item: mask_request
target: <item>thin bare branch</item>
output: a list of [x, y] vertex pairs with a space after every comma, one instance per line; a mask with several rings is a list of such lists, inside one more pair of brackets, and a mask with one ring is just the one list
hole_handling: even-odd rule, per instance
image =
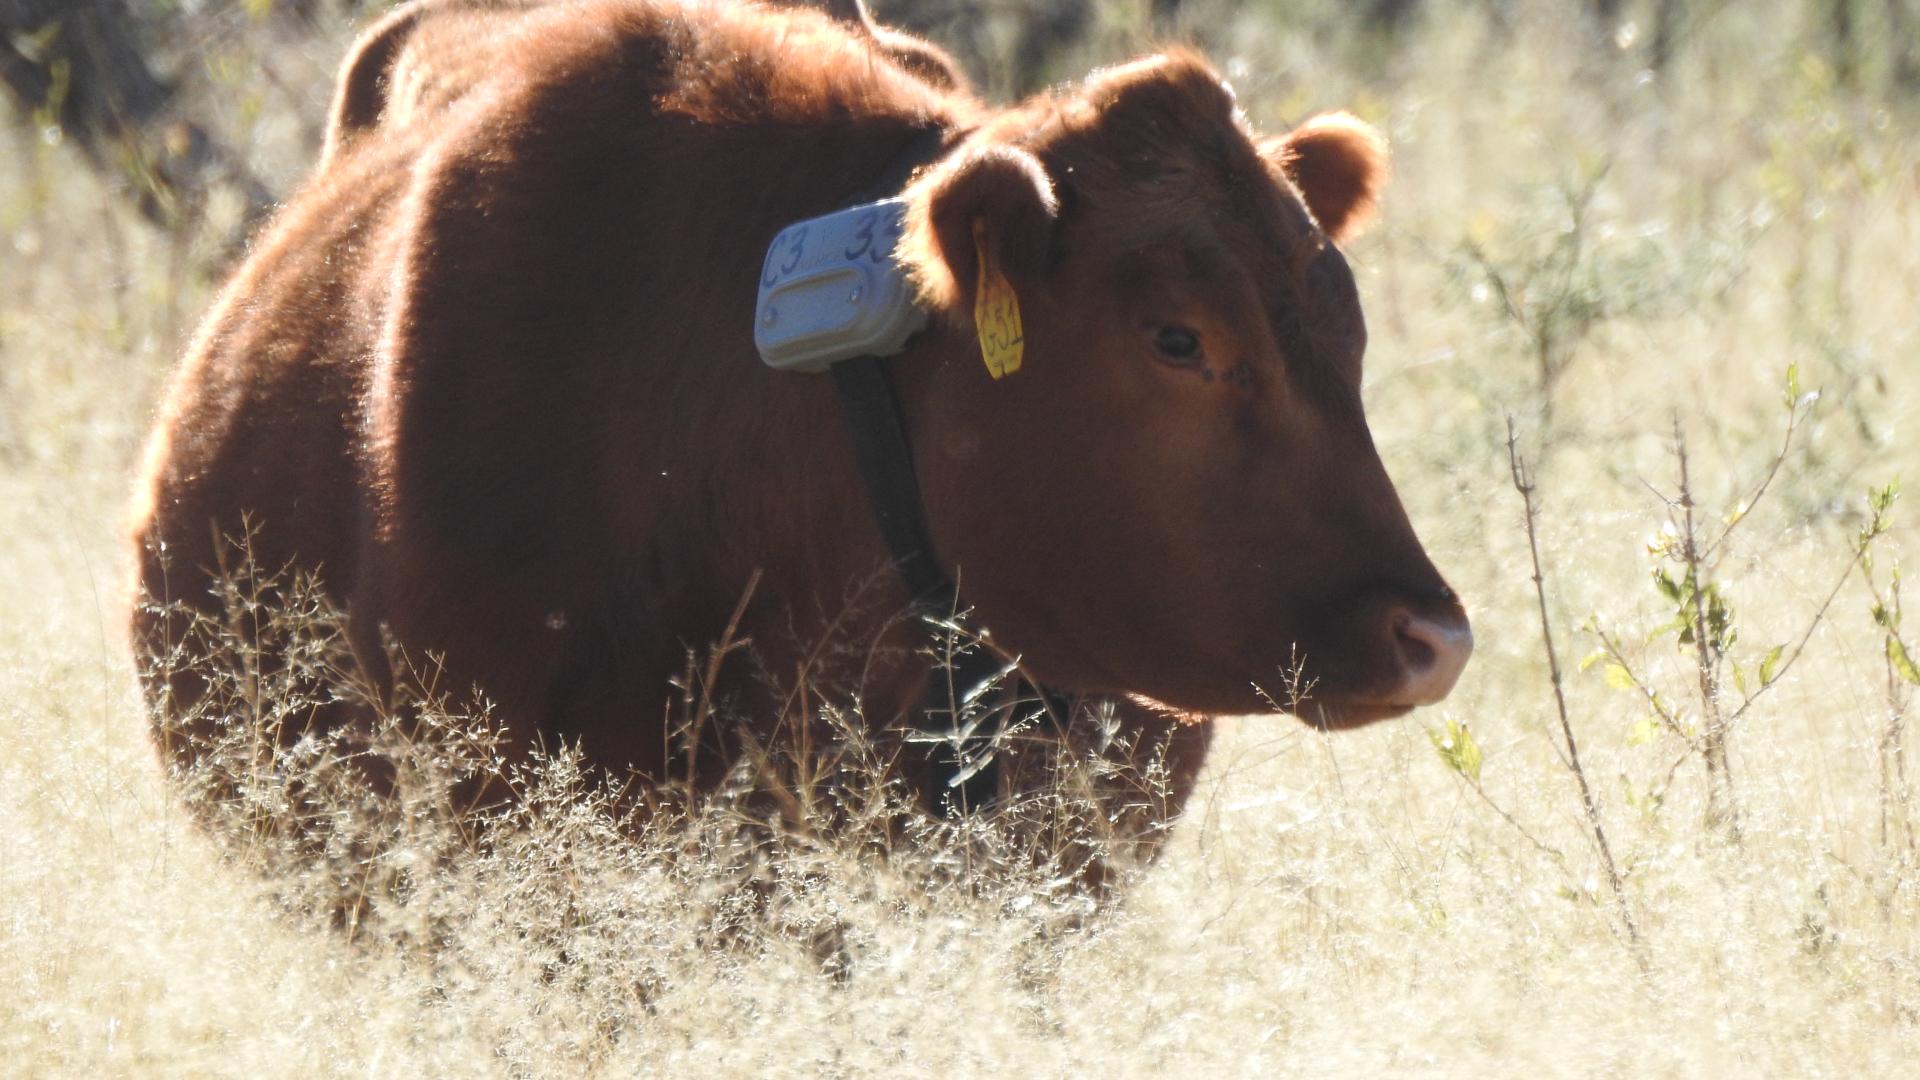
[[1634, 687], [1643, 697], [1667, 730], [1684, 741], [1692, 751], [1699, 752], [1701, 747], [1697, 740], [1687, 733], [1676, 717], [1627, 660], [1616, 642], [1604, 629], [1594, 626], [1593, 631], [1599, 638], [1609, 659], [1624, 671]]
[[1787, 425], [1780, 448], [1773, 458], [1766, 474], [1752, 491], [1737, 503], [1734, 514], [1725, 524], [1718, 536], [1704, 547], [1702, 557], [1710, 562], [1715, 558], [1733, 530], [1744, 520], [1770, 487], [1787, 457], [1803, 411], [1797, 404], [1790, 410]]
[[1844, 585], [1847, 578], [1864, 558], [1865, 552], [1863, 548], [1856, 551], [1819, 607], [1809, 621], [1791, 651], [1785, 655], [1774, 673], [1773, 678], [1764, 683], [1750, 695], [1727, 717], [1725, 724], [1730, 727], [1768, 690], [1780, 681], [1801, 655]]
[[1482, 801], [1535, 848], [1553, 859], [1563, 868], [1566, 864], [1566, 857], [1562, 851], [1540, 840], [1529, 830], [1502, 807], [1487, 793], [1479, 780], [1456, 771], [1455, 775], [1468, 785]]
[[1601, 813], [1579, 758], [1577, 743], [1569, 717], [1544, 588], [1544, 578], [1538, 547], [1534, 487], [1517, 447], [1517, 429], [1510, 413], [1507, 417], [1507, 447], [1513, 484], [1522, 497], [1534, 585], [1551, 682], [1566, 749], [1565, 758], [1577, 782], [1590, 829], [1598, 849], [1619, 914], [1630, 940], [1636, 947], [1636, 956], [1645, 971], [1646, 960], [1637, 950], [1641, 940], [1637, 925], [1627, 901], [1619, 872], [1606, 836]]
[[688, 730], [687, 782], [689, 792], [696, 788], [699, 741], [705, 725], [710, 718], [715, 704], [713, 697], [714, 689], [719, 683], [720, 668], [727, 656], [737, 649], [748, 645], [749, 641], [736, 639], [741, 621], [762, 577], [762, 571], [757, 567], [752, 573], [718, 642], [710, 649], [701, 677], [697, 709]]

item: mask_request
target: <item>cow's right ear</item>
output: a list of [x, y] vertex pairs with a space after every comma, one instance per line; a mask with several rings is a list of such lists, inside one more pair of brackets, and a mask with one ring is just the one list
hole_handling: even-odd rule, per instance
[[1021, 149], [1003, 144], [964, 149], [928, 172], [909, 188], [906, 232], [900, 241], [899, 256], [914, 280], [922, 303], [937, 313], [963, 325], [970, 320], [983, 257], [989, 272], [1004, 275], [1016, 290], [1036, 280], [1044, 267], [1059, 206], [1051, 182], [1038, 159]]

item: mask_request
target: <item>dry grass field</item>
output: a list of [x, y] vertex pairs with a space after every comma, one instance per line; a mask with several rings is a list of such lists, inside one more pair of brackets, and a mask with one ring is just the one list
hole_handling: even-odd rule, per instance
[[[1350, 24], [1344, 5], [1188, 2], [1182, 17], [1267, 131], [1321, 108], [1350, 107], [1384, 127], [1396, 152], [1382, 223], [1351, 247], [1372, 330], [1367, 395], [1376, 438], [1436, 562], [1468, 600], [1479, 652], [1449, 701], [1374, 730], [1326, 737], [1279, 716], [1227, 720], [1199, 797], [1162, 857], [1102, 910], [983, 822], [898, 841], [798, 836], [748, 851], [723, 806], [623, 832], [560, 760], [528, 783], [531, 808], [472, 851], [426, 781], [402, 815], [338, 805], [341, 833], [380, 833], [368, 856], [305, 857], [263, 832], [217, 842], [185, 812], [151, 746], [122, 629], [128, 567], [121, 520], [158, 387], [226, 262], [239, 203], [226, 193], [170, 231], [152, 227], [52, 133], [24, 121], [0, 128], [0, 1055], [6, 1075], [467, 1076], [1911, 1075], [1920, 1047], [1920, 748], [1912, 747], [1920, 621], [1894, 622], [1898, 566], [1920, 562], [1920, 510], [1909, 497], [1874, 511], [1868, 492], [1920, 473], [1920, 94], [1900, 87], [1882, 5], [1859, 3], [1858, 52], [1836, 62], [1821, 5], [1692, 3], [1666, 65], [1647, 68], [1653, 4], [1624, 3], [1618, 24], [1595, 29], [1571, 2], [1433, 0], [1393, 39]], [[297, 30], [254, 3], [208, 13], [172, 62], [191, 74], [194, 114], [283, 192], [310, 162], [332, 65], [354, 28], [343, 14]], [[1148, 43], [1139, 4], [1105, 6], [1042, 80], [1118, 59]], [[1531, 477], [1547, 616], [1565, 695], [1556, 705], [1523, 506], [1508, 463], [1508, 416]], [[1700, 557], [1689, 579], [1675, 427], [1683, 431]], [[369, 901], [350, 933], [332, 925], [341, 883]]]

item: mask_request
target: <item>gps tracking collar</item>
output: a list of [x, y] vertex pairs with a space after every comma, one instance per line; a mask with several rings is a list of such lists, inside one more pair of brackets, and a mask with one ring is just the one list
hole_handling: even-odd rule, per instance
[[[914, 302], [914, 290], [894, 253], [904, 229], [905, 200], [897, 195], [913, 170], [937, 156], [945, 137], [939, 128], [920, 132], [877, 183], [855, 197], [856, 205], [786, 226], [774, 237], [763, 262], [754, 318], [755, 344], [765, 365], [779, 371], [832, 374], [869, 502], [915, 612], [936, 632], [936, 656], [945, 656], [959, 606], [956, 586], [937, 563], [902, 417], [882, 358], [899, 353], [928, 317]], [[981, 642], [951, 658], [948, 671], [933, 671], [915, 723], [922, 741], [930, 743], [929, 810], [949, 815], [985, 806], [999, 790], [994, 748], [1002, 725], [966, 715], [989, 686], [1012, 671]], [[1063, 721], [1065, 704], [1043, 691], [1039, 695], [1042, 708]]]

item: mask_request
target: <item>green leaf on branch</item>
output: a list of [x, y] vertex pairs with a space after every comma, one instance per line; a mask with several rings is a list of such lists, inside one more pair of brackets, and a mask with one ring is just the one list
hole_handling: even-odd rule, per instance
[[1870, 509], [1877, 515], [1885, 515], [1899, 496], [1899, 480], [1890, 481], [1885, 487], [1869, 490]]
[[1895, 671], [1909, 683], [1920, 687], [1920, 670], [1916, 668], [1902, 642], [1899, 638], [1889, 635], [1887, 639], [1886, 654]]
[[1650, 642], [1664, 635], [1671, 633], [1681, 635], [1682, 642], [1691, 642], [1691, 637], [1688, 632], [1691, 624], [1689, 616], [1683, 612], [1677, 614], [1666, 623], [1656, 627], [1648, 633], [1646, 640]]
[[1663, 568], [1657, 567], [1653, 572], [1654, 581], [1657, 588], [1669, 601], [1677, 604], [1681, 602], [1685, 594], [1682, 585], [1678, 582]]
[[1790, 364], [1786, 374], [1784, 402], [1790, 413], [1810, 405], [1820, 398], [1821, 393], [1818, 389], [1802, 393], [1797, 364]]
[[1716, 653], [1723, 654], [1737, 641], [1737, 630], [1733, 625], [1734, 618], [1730, 603], [1726, 600], [1718, 585], [1710, 585], [1706, 591], [1708, 643]]
[[1630, 726], [1627, 735], [1627, 745], [1632, 746], [1639, 746], [1651, 743], [1658, 737], [1661, 729], [1658, 720], [1653, 715], [1643, 715]]
[[1763, 687], [1770, 685], [1774, 680], [1778, 673], [1779, 662], [1782, 656], [1784, 645], [1776, 645], [1766, 654], [1761, 663], [1759, 671], [1760, 681]]
[[1856, 540], [1856, 549], [1864, 559], [1870, 560], [1870, 544], [1891, 527], [1891, 509], [1899, 494], [1899, 485], [1896, 479], [1882, 488], [1869, 488], [1868, 494], [1869, 510], [1869, 520], [1860, 527]]
[[1645, 820], [1650, 823], [1656, 820], [1664, 798], [1664, 792], [1650, 785], [1646, 790], [1638, 789], [1623, 775], [1621, 779], [1625, 801], [1628, 806], [1639, 812]]
[[1440, 758], [1451, 769], [1477, 785], [1479, 781], [1482, 759], [1481, 751], [1465, 725], [1449, 719], [1442, 730], [1428, 729], [1427, 734]]
[[1577, 669], [1578, 673], [1584, 673], [1597, 663], [1607, 657], [1607, 650], [1601, 649], [1588, 653], [1579, 663]]
[[1608, 686], [1617, 690], [1636, 690], [1636, 683], [1630, 671], [1624, 666], [1618, 663], [1609, 663], [1606, 668], [1604, 674], [1605, 680]]

